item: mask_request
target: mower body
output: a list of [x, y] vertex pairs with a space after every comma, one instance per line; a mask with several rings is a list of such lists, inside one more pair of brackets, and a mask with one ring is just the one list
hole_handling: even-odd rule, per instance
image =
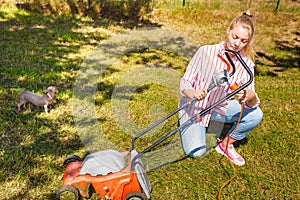
[[[138, 199], [142, 200], [146, 199], [150, 199], [151, 185], [140, 159], [138, 159], [132, 162], [132, 158], [137, 155], [137, 151], [125, 152], [121, 153], [113, 150], [107, 150], [89, 154], [82, 162], [80, 159], [76, 159], [66, 163], [62, 187], [58, 194], [58, 199], [60, 199], [60, 195], [67, 188], [68, 192], [74, 192], [74, 200], [82, 198], [90, 198], [94, 191], [100, 199], [111, 200], [123, 200]], [[135, 164], [135, 168], [131, 166]]]

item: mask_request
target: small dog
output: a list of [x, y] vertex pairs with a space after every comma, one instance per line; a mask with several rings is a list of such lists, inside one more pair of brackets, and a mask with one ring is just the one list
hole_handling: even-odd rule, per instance
[[28, 101], [29, 102], [37, 106], [43, 106], [45, 110], [46, 113], [48, 113], [48, 105], [52, 103], [54, 99], [55, 95], [59, 93], [59, 90], [52, 86], [51, 86], [44, 90], [44, 93], [46, 94], [42, 95], [34, 94], [30, 92], [26, 91], [23, 91], [18, 94], [18, 105], [17, 103], [18, 108], [18, 112], [22, 111], [21, 110], [21, 106], [23, 105], [25, 109], [25, 105]]

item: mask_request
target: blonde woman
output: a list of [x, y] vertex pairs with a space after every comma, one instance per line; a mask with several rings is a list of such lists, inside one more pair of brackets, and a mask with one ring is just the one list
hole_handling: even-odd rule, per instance
[[[195, 97], [199, 100], [194, 105], [180, 111], [180, 125], [202, 110], [213, 104], [227, 94], [231, 92], [229, 85], [218, 87], [211, 91], [207, 95], [207, 89], [211, 82], [211, 75], [213, 71], [223, 70], [227, 68], [228, 59], [225, 55], [225, 48], [239, 53], [254, 74], [254, 61], [253, 40], [255, 25], [253, 17], [248, 13], [243, 13], [232, 21], [226, 32], [226, 40], [214, 45], [208, 45], [200, 47], [193, 57], [188, 66], [184, 75], [180, 81], [180, 91], [183, 96], [179, 105], [180, 106]], [[241, 140], [254, 128], [259, 124], [262, 118], [263, 114], [261, 110], [258, 106], [260, 102], [259, 98], [255, 91], [254, 80], [247, 88], [237, 94], [237, 97], [227, 100], [223, 104], [218, 106], [195, 122], [190, 126], [180, 131], [183, 149], [186, 154], [192, 156], [202, 156], [206, 151], [206, 128], [209, 124], [210, 120], [220, 121], [226, 123], [234, 123], [238, 121], [241, 110], [241, 105], [244, 106], [240, 123], [232, 136], [231, 132], [235, 129], [235, 123], [228, 133], [228, 134], [223, 140], [219, 142], [215, 149], [219, 153], [228, 157], [235, 164], [240, 166], [245, 164], [243, 157], [237, 153], [233, 145], [237, 140]], [[229, 82], [241, 85], [245, 83], [249, 80], [249, 75], [234, 55], [230, 53], [228, 54], [235, 65], [236, 70], [234, 74], [230, 77]]]

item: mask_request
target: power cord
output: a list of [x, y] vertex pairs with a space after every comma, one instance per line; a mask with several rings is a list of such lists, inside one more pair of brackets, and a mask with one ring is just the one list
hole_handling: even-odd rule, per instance
[[[233, 163], [230, 159], [228, 155], [227, 157], [234, 172], [234, 174], [228, 179], [223, 183], [218, 192], [218, 200], [220, 200], [221, 196], [221, 193], [224, 187], [230, 183], [236, 176], [236, 169]], [[236, 131], [240, 122], [240, 121], [242, 117], [243, 111], [245, 104], [246, 103], [242, 103], [241, 108], [240, 114], [235, 128], [232, 132], [228, 137], [226, 144], [225, 154], [228, 154], [228, 150], [229, 142], [230, 138], [232, 138], [232, 136]]]

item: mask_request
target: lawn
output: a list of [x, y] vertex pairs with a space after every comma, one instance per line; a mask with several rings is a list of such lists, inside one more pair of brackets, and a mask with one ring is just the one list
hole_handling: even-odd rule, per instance
[[[91, 152], [112, 148], [121, 151], [129, 150], [132, 137], [177, 107], [179, 97], [178, 88], [179, 80], [196, 48], [202, 45], [218, 43], [225, 38], [225, 31], [232, 18], [250, 7], [256, 17], [255, 49], [257, 53], [255, 83], [257, 92], [261, 100], [261, 108], [264, 114], [263, 121], [237, 146], [237, 151], [243, 155], [246, 161], [246, 166], [236, 168], [237, 176], [223, 189], [221, 195], [221, 199], [299, 199], [300, 143], [300, 102], [300, 70], [300, 2], [296, 0], [281, 1], [278, 12], [275, 12], [276, 1], [216, 1], [187, 1], [184, 8], [181, 1], [160, 1], [151, 3], [151, 12], [144, 13], [139, 20], [132, 20], [128, 14], [123, 19], [121, 13], [118, 17], [75, 14], [40, 12], [17, 8], [9, 4], [1, 2], [0, 13], [0, 122], [1, 139], [0, 144], [0, 195], [4, 199], [55, 199], [56, 192], [61, 186], [64, 169], [62, 164], [67, 155], [76, 154], [82, 157]], [[223, 158], [212, 149], [202, 158], [188, 158], [183, 155], [177, 134], [148, 156], [143, 157], [153, 189], [151, 195], [153, 200], [215, 199], [222, 184], [234, 173], [227, 159]], [[16, 112], [17, 98], [18, 92], [25, 90], [40, 94], [50, 85], [56, 86], [60, 91], [50, 108], [50, 113], [46, 114], [43, 109], [32, 105], [21, 112]], [[140, 150], [162, 134], [176, 126], [177, 116], [142, 138], [137, 147]], [[97, 199], [95, 195], [91, 199]]]

